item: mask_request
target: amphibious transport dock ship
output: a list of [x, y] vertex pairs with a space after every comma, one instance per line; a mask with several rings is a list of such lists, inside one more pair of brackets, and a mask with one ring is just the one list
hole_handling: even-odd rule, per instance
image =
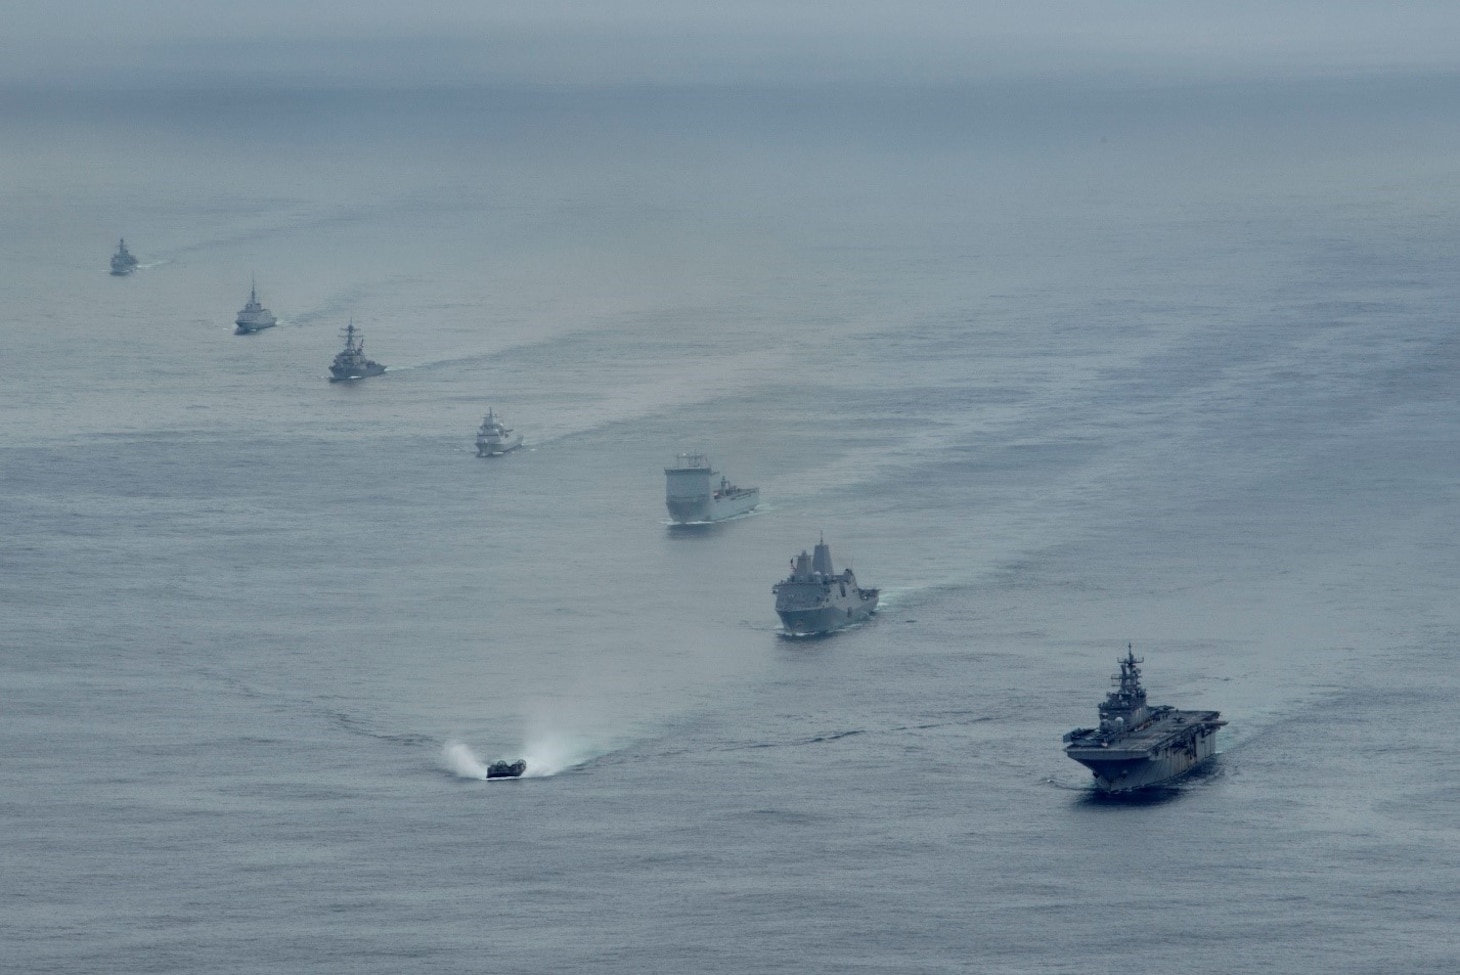
[[115, 276], [124, 276], [133, 272], [138, 266], [138, 259], [127, 249], [124, 239], [120, 239], [117, 253], [110, 260], [110, 273]]
[[241, 311], [237, 315], [235, 323], [236, 327], [235, 334], [240, 335], [251, 334], [277, 325], [277, 319], [270, 310], [261, 305], [256, 296], [256, 284], [251, 282], [250, 297]]
[[773, 586], [772, 591], [776, 598], [776, 610], [787, 633], [798, 635], [826, 633], [869, 617], [877, 608], [880, 590], [859, 588], [850, 567], [839, 575], [834, 573], [829, 547], [822, 538], [815, 547], [813, 556], [804, 551], [791, 562], [791, 575]]
[[721, 477], [718, 487], [712, 487], [712, 480], [719, 472], [713, 470], [707, 457], [700, 453], [681, 453], [676, 456], [675, 466], [665, 469], [666, 481], [666, 504], [672, 520], [680, 524], [698, 524], [719, 521], [750, 511], [759, 504], [759, 487], [742, 488], [730, 483], [728, 478]]
[[1099, 706], [1100, 727], [1075, 729], [1064, 736], [1066, 754], [1092, 770], [1097, 790], [1106, 793], [1126, 793], [1177, 779], [1215, 753], [1216, 731], [1225, 724], [1218, 711], [1181, 711], [1168, 706], [1148, 707], [1138, 665], [1143, 662], [1128, 646], [1127, 656], [1119, 661], [1120, 673], [1111, 677], [1116, 686]]
[[353, 380], [384, 374], [386, 367], [366, 357], [363, 351], [363, 337], [361, 332], [353, 326], [352, 320], [348, 325], [344, 335], [346, 342], [344, 349], [335, 356], [330, 368], [330, 382]]

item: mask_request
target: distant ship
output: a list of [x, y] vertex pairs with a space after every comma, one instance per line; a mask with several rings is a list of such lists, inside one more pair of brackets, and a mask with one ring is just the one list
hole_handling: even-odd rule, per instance
[[706, 456], [700, 453], [683, 453], [676, 455], [676, 466], [665, 469], [666, 481], [666, 504], [671, 518], [678, 524], [691, 524], [715, 522], [750, 511], [759, 504], [759, 487], [742, 488], [730, 483], [727, 478], [721, 477], [718, 487], [712, 487], [712, 480], [719, 472], [713, 470]]
[[487, 769], [486, 779], [500, 778], [519, 777], [525, 772], [527, 766], [525, 760], [520, 760], [510, 763], [504, 760], [490, 764]]
[[478, 457], [502, 455], [521, 446], [523, 442], [521, 435], [513, 435], [513, 431], [502, 423], [490, 409], [477, 433], [475, 442]]
[[363, 340], [362, 333], [354, 327], [352, 321], [348, 325], [344, 336], [346, 341], [344, 349], [335, 356], [330, 368], [332, 382], [354, 380], [384, 374], [386, 367], [366, 357], [363, 351]]
[[268, 309], [263, 307], [256, 298], [256, 286], [251, 283], [251, 290], [249, 299], [236, 318], [236, 329], [235, 334], [240, 335], [250, 334], [277, 325], [277, 319]]
[[124, 276], [133, 272], [139, 263], [136, 257], [127, 249], [124, 239], [120, 239], [118, 251], [111, 259], [110, 266], [112, 276]]
[[1127, 657], [1119, 659], [1120, 673], [1111, 677], [1116, 686], [1099, 706], [1100, 727], [1075, 729], [1064, 736], [1066, 755], [1091, 769], [1097, 790], [1104, 793], [1126, 793], [1168, 782], [1181, 776], [1214, 754], [1217, 729], [1225, 725], [1217, 711], [1180, 711], [1168, 706], [1148, 707], [1138, 665], [1142, 662], [1128, 645]]
[[773, 586], [772, 592], [776, 597], [776, 610], [787, 633], [799, 635], [826, 633], [867, 618], [876, 611], [880, 590], [859, 588], [850, 567], [838, 576], [833, 569], [829, 547], [822, 538], [815, 547], [813, 556], [804, 551], [792, 561], [791, 575]]

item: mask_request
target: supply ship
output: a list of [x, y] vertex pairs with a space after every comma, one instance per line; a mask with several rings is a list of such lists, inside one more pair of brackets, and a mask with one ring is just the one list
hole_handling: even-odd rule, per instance
[[1111, 677], [1116, 686], [1099, 706], [1100, 724], [1098, 728], [1077, 728], [1064, 736], [1066, 754], [1092, 770], [1097, 790], [1103, 793], [1127, 793], [1173, 781], [1216, 753], [1216, 731], [1225, 724], [1217, 711], [1181, 711], [1168, 706], [1149, 707], [1140, 679], [1142, 658], [1135, 658], [1129, 645], [1127, 656], [1119, 661], [1120, 673]]
[[759, 504], [759, 487], [740, 488], [722, 476], [718, 486], [712, 486], [712, 480], [719, 472], [713, 470], [707, 457], [701, 453], [681, 453], [675, 457], [675, 466], [665, 469], [666, 481], [666, 504], [672, 520], [679, 524], [701, 524], [719, 521], [750, 511]]
[[867, 618], [876, 611], [880, 590], [858, 588], [853, 571], [849, 567], [839, 575], [834, 573], [829, 547], [822, 538], [815, 547], [813, 556], [804, 551], [791, 562], [791, 575], [773, 586], [772, 591], [776, 598], [776, 610], [787, 633], [797, 635], [808, 635], [826, 633]]
[[344, 349], [335, 356], [330, 368], [330, 382], [353, 380], [380, 375], [386, 371], [386, 367], [366, 357], [363, 351], [363, 337], [361, 332], [353, 326], [352, 320], [348, 325], [344, 335], [346, 342]]

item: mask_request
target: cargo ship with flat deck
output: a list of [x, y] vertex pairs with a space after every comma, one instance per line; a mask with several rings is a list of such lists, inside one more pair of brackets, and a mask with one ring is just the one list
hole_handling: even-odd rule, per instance
[[1091, 769], [1097, 791], [1110, 794], [1128, 793], [1166, 784], [1189, 772], [1216, 753], [1216, 731], [1225, 725], [1217, 711], [1186, 711], [1167, 706], [1148, 706], [1139, 666], [1144, 658], [1135, 658], [1129, 645], [1127, 655], [1119, 660], [1120, 672], [1111, 678], [1115, 686], [1099, 706], [1100, 723], [1098, 728], [1078, 728], [1063, 736], [1067, 756]]
[[720, 521], [751, 511], [759, 504], [759, 487], [738, 487], [722, 476], [718, 485], [713, 485], [712, 480], [717, 474], [704, 453], [681, 453], [676, 456], [674, 466], [665, 469], [666, 481], [666, 503], [671, 519], [678, 524], [702, 524]]

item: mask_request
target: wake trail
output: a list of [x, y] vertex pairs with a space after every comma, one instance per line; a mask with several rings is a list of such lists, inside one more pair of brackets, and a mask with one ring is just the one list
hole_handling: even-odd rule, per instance
[[[521, 751], [515, 754], [499, 756], [501, 760], [514, 761], [520, 758], [526, 761], [527, 767], [521, 778], [546, 778], [579, 767], [616, 750], [617, 744], [590, 736], [551, 733], [534, 736], [523, 744]], [[489, 762], [467, 744], [458, 740], [449, 740], [442, 747], [442, 760], [446, 768], [460, 778], [486, 780]]]

